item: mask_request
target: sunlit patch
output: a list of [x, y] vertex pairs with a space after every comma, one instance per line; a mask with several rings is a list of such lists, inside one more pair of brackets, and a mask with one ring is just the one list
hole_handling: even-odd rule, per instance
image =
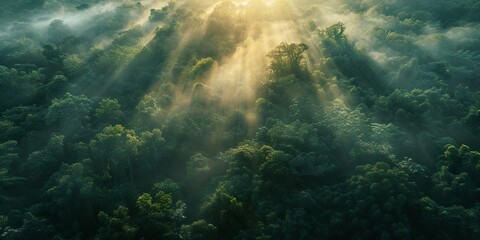
[[[200, 76], [192, 78], [189, 74], [190, 70], [185, 70], [183, 75], [178, 73], [174, 74], [174, 70], [180, 57], [184, 56], [185, 47], [191, 44], [192, 39], [202, 36], [207, 39], [211, 36], [205, 35], [208, 27], [206, 23], [193, 29], [188, 30], [181, 34], [182, 38], [170, 53], [158, 77], [157, 82], [147, 91], [148, 95], [162, 99], [165, 95], [164, 86], [169, 82], [175, 82], [174, 94], [169, 96], [173, 101], [165, 111], [165, 114], [171, 115], [189, 108], [194, 102], [199, 90], [197, 84], [202, 84], [202, 95], [207, 94], [207, 98], [217, 102], [223, 108], [243, 112], [248, 126], [254, 127], [257, 123], [255, 104], [258, 88], [267, 77], [269, 64], [266, 55], [279, 44], [283, 42], [301, 42], [301, 38], [294, 21], [290, 20], [282, 13], [281, 8], [277, 6], [272, 9], [276, 1], [234, 1], [235, 10], [239, 16], [239, 21], [247, 24], [245, 31], [244, 41], [238, 43], [233, 52], [220, 59], [214, 59], [216, 63], [208, 72]], [[205, 8], [203, 12], [205, 12], [204, 19], [208, 19], [213, 12], [222, 2], [218, 1], [207, 1], [199, 3], [191, 3], [194, 7], [201, 5]], [[146, 45], [153, 38], [153, 34], [142, 38], [142, 45]], [[250, 13], [265, 11], [261, 14], [244, 15], [250, 11]], [[147, 19], [144, 15], [138, 23], [145, 21]], [[180, 3], [179, 5], [188, 8], [187, 4]], [[250, 9], [257, 6], [259, 9]]]
[[226, 103], [233, 103], [237, 101], [253, 101], [255, 97], [255, 90], [266, 77], [268, 62], [265, 55], [281, 42], [297, 42], [299, 38], [294, 32], [293, 28], [290, 27], [288, 22], [281, 22], [279, 23], [273, 23], [269, 25], [263, 24], [260, 28], [261, 33], [256, 29], [257, 25], [252, 26], [253, 28], [248, 31], [249, 36], [244, 43], [240, 45], [232, 56], [220, 62], [217, 68], [214, 69], [206, 83], [214, 89], [214, 93], [222, 96], [222, 100]]
[[[318, 31], [335, 23], [347, 21], [354, 26], [348, 33], [354, 35], [353, 39], [363, 44], [371, 39], [362, 39], [361, 32], [366, 30], [359, 28], [367, 23], [362, 21], [355, 23], [362, 17], [352, 14], [346, 15], [342, 12], [340, 4], [334, 1], [321, 3], [310, 1], [303, 1], [299, 2], [282, 0], [268, 1], [250, 0], [252, 1], [231, 1], [227, 3], [220, 1], [180, 1], [177, 6], [188, 9], [195, 8], [203, 8], [202, 18], [204, 22], [196, 27], [184, 30], [178, 42], [170, 52], [165, 63], [158, 72], [155, 82], [147, 91], [146, 96], [152, 96], [161, 101], [166, 97], [171, 101], [168, 105], [162, 108], [162, 114], [173, 115], [186, 111], [192, 106], [204, 101], [219, 108], [215, 111], [238, 111], [243, 113], [246, 121], [252, 132], [258, 127], [257, 111], [255, 102], [258, 98], [258, 90], [269, 78], [269, 61], [267, 54], [281, 43], [305, 43], [310, 47], [305, 53], [308, 68], [313, 71], [326, 72], [328, 74], [314, 78], [323, 78], [322, 83], [314, 83], [319, 100], [325, 107], [333, 101], [339, 101], [347, 105], [352, 102], [346, 93], [339, 87], [338, 80], [332, 73], [338, 74], [335, 64], [324, 56], [319, 40]], [[213, 57], [214, 63], [205, 73], [192, 76], [192, 69], [200, 60], [213, 56], [193, 56], [188, 65], [179, 73], [177, 68], [179, 60], [185, 65], [185, 54], [192, 42], [210, 38], [208, 20], [215, 12], [219, 6], [224, 7], [222, 14], [235, 14], [228, 21], [236, 20], [235, 24], [245, 26], [243, 40], [235, 44], [235, 48], [229, 52], [223, 52], [221, 57]], [[148, 46], [149, 42], [155, 37], [155, 31], [142, 37], [139, 43], [143, 46]], [[135, 22], [144, 26], [148, 24], [148, 14], [146, 13]], [[378, 51], [376, 56], [378, 61], [384, 56], [384, 52]], [[155, 8], [163, 7], [165, 2], [157, 2]], [[304, 19], [305, 12], [309, 12], [310, 17]], [[166, 24], [161, 22], [159, 26]], [[374, 27], [369, 27], [369, 31]], [[201, 48], [206, 46], [196, 46]]]

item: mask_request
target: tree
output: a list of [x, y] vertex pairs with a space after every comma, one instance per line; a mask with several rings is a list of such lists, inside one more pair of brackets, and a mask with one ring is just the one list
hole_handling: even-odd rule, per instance
[[471, 151], [469, 147], [465, 145], [462, 145], [458, 148], [453, 145], [447, 145], [445, 148], [444, 154], [439, 157], [438, 170], [433, 176], [435, 200], [440, 203], [447, 205], [459, 204], [468, 207], [470, 207], [477, 203], [477, 200], [480, 196], [479, 188], [480, 186], [480, 176], [479, 172], [480, 168], [480, 153], [476, 151]]
[[325, 122], [329, 128], [334, 129], [337, 140], [343, 144], [346, 149], [350, 149], [354, 144], [365, 137], [365, 135], [369, 134], [371, 130], [367, 124], [369, 119], [367, 117], [359, 108], [353, 110], [348, 107], [342, 100], [335, 100], [326, 108], [325, 115]]
[[26, 162], [22, 165], [22, 171], [26, 178], [27, 178], [31, 185], [39, 187], [43, 185], [58, 168], [60, 166], [61, 162], [57, 159], [48, 151], [44, 150], [39, 150], [41, 151], [36, 151], [31, 153], [28, 157]]
[[228, 0], [217, 4], [207, 19], [206, 34], [198, 46], [201, 56], [210, 56], [216, 59], [221, 59], [219, 58], [234, 51], [237, 44], [241, 43], [246, 38], [246, 27], [244, 19], [234, 4]]
[[11, 140], [10, 140], [0, 144], [0, 169], [9, 169], [11, 166], [13, 164], [19, 160], [17, 141]]
[[111, 124], [115, 124], [120, 123], [123, 117], [123, 114], [120, 108], [121, 107], [117, 99], [105, 98], [100, 101], [99, 105], [95, 110], [95, 116], [98, 121], [102, 123]]
[[261, 148], [252, 142], [249, 142], [229, 150], [225, 153], [221, 155], [221, 160], [225, 161], [228, 165], [228, 169], [222, 182], [217, 186], [217, 190], [236, 198], [239, 201], [243, 203], [245, 208], [249, 207], [253, 200], [252, 196], [254, 191], [255, 185], [254, 179], [259, 171], [259, 167], [265, 160], [265, 155], [272, 149], [266, 146]]
[[217, 239], [217, 228], [204, 220], [200, 220], [192, 223], [191, 224], [182, 226], [181, 233], [184, 239], [193, 240], [212, 240]]
[[221, 236], [226, 239], [231, 239], [236, 236], [239, 230], [244, 228], [247, 223], [247, 219], [244, 207], [242, 203], [237, 201], [237, 199], [228, 195], [228, 194], [222, 192], [216, 191], [209, 199], [201, 208], [201, 212], [205, 219], [210, 222], [217, 227], [218, 232], [218, 236]]
[[173, 218], [174, 212], [174, 208], [172, 196], [161, 191], [153, 197], [149, 194], [145, 193], [138, 197], [136, 204], [139, 211], [136, 217], [136, 220], [139, 227], [138, 232], [139, 235], [147, 239], [170, 239], [169, 236], [174, 235], [175, 231]]
[[114, 210], [112, 215], [110, 216], [106, 213], [102, 211], [98, 214], [98, 218], [103, 225], [98, 231], [98, 234], [96, 235], [96, 239], [117, 240], [130, 240], [134, 239], [136, 231], [139, 230], [133, 224], [129, 215], [128, 209], [124, 206], [120, 206], [115, 210]]
[[329, 38], [341, 44], [347, 44], [347, 39], [345, 33], [346, 28], [344, 24], [340, 22], [335, 24], [320, 31], [320, 35], [325, 38]]
[[105, 180], [109, 183], [112, 179], [114, 183], [122, 183], [128, 180], [133, 183], [134, 172], [134, 168], [133, 164], [138, 160], [138, 153], [140, 148], [143, 143], [140, 137], [136, 135], [135, 131], [127, 129], [121, 125], [118, 124], [114, 126], [110, 125], [104, 128], [101, 133], [98, 133], [94, 139], [89, 143], [92, 155], [92, 163], [94, 171]]
[[318, 133], [318, 129], [312, 124], [306, 124], [299, 121], [295, 121], [290, 124], [285, 124], [280, 121], [270, 127], [266, 133], [266, 143], [276, 149], [281, 150], [289, 154], [295, 155], [301, 152], [311, 152], [319, 150], [320, 145]]
[[341, 183], [321, 194], [330, 195], [321, 200], [325, 203], [331, 202], [336, 208], [330, 217], [330, 238], [336, 239], [353, 238], [363, 238], [370, 239], [374, 238], [397, 239], [408, 239], [412, 238], [414, 229], [412, 223], [415, 217], [410, 210], [414, 207], [417, 194], [415, 183], [409, 182], [409, 177], [407, 173], [401, 169], [395, 166], [391, 166], [384, 162], [379, 162], [372, 165], [368, 164], [358, 168], [359, 174], [353, 176], [345, 182], [345, 185]]
[[[139, 155], [138, 160], [135, 165], [139, 179], [147, 183], [151, 184], [151, 180], [168, 171], [167, 152], [166, 139], [165, 141], [163, 132], [159, 129], [154, 129], [150, 131], [141, 132], [140, 137], [142, 144], [138, 151]], [[145, 177], [147, 176], [152, 176], [152, 178]]]
[[449, 239], [453, 238], [460, 239], [478, 239], [480, 236], [480, 230], [479, 217], [480, 211], [479, 207], [470, 209], [455, 205], [456, 206], [446, 207], [439, 205], [429, 197], [423, 197], [418, 201], [416, 214], [414, 221], [419, 232], [421, 234], [426, 237], [434, 239]]
[[150, 13], [149, 20], [151, 22], [156, 22], [161, 21], [167, 16], [169, 12], [169, 7], [167, 6], [165, 6], [160, 9], [150, 9]]
[[18, 165], [19, 156], [18, 151], [17, 142], [12, 140], [5, 142], [0, 144], [0, 202], [2, 202], [2, 206], [0, 208], [0, 212], [7, 212], [9, 207], [8, 203], [12, 202], [16, 199], [9, 197], [12, 189], [16, 189], [19, 184], [23, 182], [24, 178], [14, 175], [15, 166]]
[[211, 179], [212, 173], [213, 161], [206, 157], [200, 153], [196, 153], [195, 155], [191, 156], [190, 160], [186, 164], [186, 172], [187, 170], [186, 176], [188, 184], [194, 189], [193, 191], [197, 190], [201, 190], [201, 187]]
[[55, 75], [51, 80], [46, 86], [45, 88], [46, 96], [47, 100], [52, 100], [52, 99], [60, 97], [65, 94], [65, 92], [67, 89], [68, 83], [68, 79], [63, 75]]
[[[325, 57], [333, 59], [336, 68], [340, 71], [342, 75], [348, 78], [352, 78], [362, 91], [364, 86], [364, 88], [372, 90], [379, 93], [384, 91], [384, 83], [378, 76], [374, 69], [374, 64], [368, 56], [355, 48], [354, 44], [349, 41], [345, 33], [346, 28], [343, 23], [337, 23], [318, 32], [320, 40], [320, 47]], [[332, 69], [325, 69], [328, 71], [332, 71]], [[368, 94], [368, 92], [364, 92], [363, 94]]]
[[215, 61], [213, 58], [209, 57], [205, 58], [202, 58], [197, 60], [195, 64], [192, 68], [190, 72], [189, 71], [189, 76], [193, 79], [194, 79], [204, 74], [214, 66], [215, 62]]
[[45, 118], [48, 125], [59, 124], [62, 130], [68, 132], [81, 130], [84, 125], [90, 118], [90, 114], [92, 102], [89, 98], [84, 95], [75, 96], [70, 93], [66, 93], [62, 98], [57, 98], [53, 99], [51, 104], [48, 108]]
[[65, 25], [63, 21], [59, 19], [54, 19], [49, 25], [47, 30], [48, 36], [50, 41], [59, 42], [64, 38], [72, 33], [72, 30], [66, 25]]
[[151, 193], [154, 194], [159, 192], [163, 192], [167, 194], [170, 194], [173, 200], [179, 200], [181, 195], [180, 191], [181, 189], [180, 185], [176, 182], [171, 179], [168, 179], [168, 178], [160, 182], [156, 183], [155, 183], [151, 190]]
[[150, 126], [158, 126], [161, 122], [163, 115], [164, 111], [161, 107], [161, 105], [155, 97], [151, 95], [147, 94], [141, 100], [135, 108], [139, 116], [134, 120], [138, 121], [138, 125], [145, 129]]
[[3, 91], [0, 97], [0, 111], [4, 112], [3, 111], [11, 107], [17, 106], [23, 104], [27, 104], [34, 99], [39, 90], [36, 86], [38, 86], [44, 80], [45, 76], [36, 71], [33, 71], [28, 74], [24, 72], [19, 72], [15, 69], [9, 69], [3, 66], [0, 66], [0, 87]]
[[267, 192], [282, 193], [287, 191], [295, 187], [300, 183], [299, 174], [290, 164], [290, 160], [291, 156], [281, 151], [277, 150], [273, 150], [266, 156], [266, 160], [259, 168], [259, 172], [262, 180], [261, 185], [261, 190]]
[[[260, 98], [256, 102], [259, 113], [264, 119], [273, 118], [283, 120], [289, 120], [293, 117], [291, 113], [295, 114], [296, 108], [295, 110], [296, 99], [301, 98], [305, 98], [312, 99], [312, 101], [316, 101], [316, 94], [315, 88], [310, 82], [302, 81], [295, 75], [291, 74], [286, 76], [280, 76], [271, 78], [262, 85], [259, 90], [259, 94]], [[315, 109], [316, 108], [309, 110], [314, 113]]]
[[[47, 60], [47, 66], [48, 68], [47, 73], [47, 77], [50, 77], [56, 74], [57, 71], [62, 71], [63, 69], [63, 61], [65, 57], [65, 55], [60, 48], [50, 44], [46, 44], [48, 45], [44, 45], [42, 53], [45, 57]], [[64, 26], [62, 21], [59, 22], [59, 25], [54, 23], [54, 26]], [[52, 36], [53, 38], [57, 36]]]
[[270, 70], [273, 76], [278, 77], [283, 77], [292, 74], [301, 79], [304, 79], [308, 71], [307, 68], [305, 59], [303, 54], [308, 48], [307, 44], [299, 43], [301, 44], [292, 43], [290, 44], [283, 42], [273, 50], [266, 55], [272, 59], [270, 66]]
[[55, 230], [48, 220], [43, 218], [38, 217], [29, 212], [25, 213], [20, 227], [18, 228], [9, 227], [9, 226], [4, 227], [5, 222], [1, 222], [9, 219], [0, 219], [0, 230], [2, 230], [2, 239], [10, 240], [25, 239], [54, 239], [55, 234]]
[[66, 164], [62, 164], [60, 168], [50, 179], [45, 186], [46, 193], [47, 197], [50, 201], [46, 203], [45, 208], [58, 222], [59, 225], [66, 235], [74, 235], [80, 232], [89, 235], [93, 233], [96, 229], [92, 226], [91, 222], [95, 215], [95, 209], [98, 199], [99, 191], [94, 185], [93, 179], [89, 168], [82, 163], [75, 163], [70, 165]]

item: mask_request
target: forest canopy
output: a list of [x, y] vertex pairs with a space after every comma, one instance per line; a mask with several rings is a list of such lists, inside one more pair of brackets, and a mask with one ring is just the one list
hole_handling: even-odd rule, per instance
[[15, 240], [26, 239], [87, 240], [106, 239], [233, 240], [316, 239], [480, 239], [480, 16], [480, 2], [473, 0], [446, 1], [314, 0], [249, 0], [245, 1], [189, 0], [87, 0], [0, 0], [0, 239]]

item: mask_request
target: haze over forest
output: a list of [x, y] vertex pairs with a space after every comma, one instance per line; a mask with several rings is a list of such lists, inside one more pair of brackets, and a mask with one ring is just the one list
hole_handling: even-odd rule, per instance
[[157, 0], [0, 0], [0, 239], [113, 239], [223, 240], [388, 239], [480, 239], [480, 31], [480, 0], [389, 0], [250, 0], [238, 1], [192, 0], [163, 1]]

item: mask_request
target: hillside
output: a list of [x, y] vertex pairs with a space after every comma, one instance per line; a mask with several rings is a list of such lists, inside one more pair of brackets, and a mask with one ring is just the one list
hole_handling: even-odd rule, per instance
[[331, 239], [480, 239], [480, 31], [480, 2], [473, 0], [382, 1], [378, 0], [253, 0], [231, 1], [203, 0], [41, 0], [0, 0], [0, 239], [116, 239], [222, 240]]

